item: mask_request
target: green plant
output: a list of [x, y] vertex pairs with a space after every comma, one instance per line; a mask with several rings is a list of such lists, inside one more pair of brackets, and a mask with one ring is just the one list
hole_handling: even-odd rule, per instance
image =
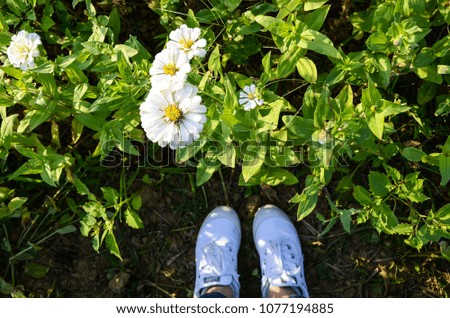
[[[323, 236], [339, 221], [349, 234], [355, 225], [368, 222], [380, 233], [404, 236], [406, 244], [418, 249], [429, 244], [439, 245], [442, 257], [450, 258], [447, 241], [450, 237], [448, 205], [442, 203], [450, 178], [450, 143], [448, 119], [450, 100], [448, 92], [450, 56], [448, 31], [449, 9], [445, 0], [416, 0], [355, 2], [349, 21], [352, 29], [341, 42], [329, 31], [327, 21], [330, 5], [324, 0], [252, 2], [238, 0], [204, 2], [194, 10], [185, 7], [181, 1], [153, 1], [152, 8], [160, 17], [165, 31], [158, 37], [164, 45], [170, 33], [181, 25], [201, 29], [201, 35], [208, 44], [206, 57], [191, 60], [187, 82], [196, 87], [206, 109], [206, 119], [201, 132], [189, 145], [176, 149], [175, 162], [160, 162], [152, 157], [159, 146], [146, 140], [142, 129], [139, 108], [151, 89], [150, 69], [155, 58], [133, 34], [122, 43], [120, 13], [114, 8], [107, 14], [100, 14], [90, 0], [74, 0], [71, 7], [60, 1], [0, 0], [0, 169], [0, 217], [6, 238], [10, 224], [31, 219], [44, 220], [35, 237], [28, 237], [15, 247], [5, 247], [10, 257], [33, 250], [26, 242], [39, 244], [50, 235], [67, 233], [73, 224], [79, 224], [82, 235], [91, 236], [95, 251], [104, 243], [113, 254], [122, 258], [114, 231], [120, 222], [138, 230], [144, 226], [139, 214], [142, 199], [132, 186], [142, 168], [154, 168], [169, 172], [195, 171], [195, 186], [203, 186], [218, 170], [233, 169], [239, 173], [239, 185], [245, 187], [260, 185], [300, 185], [301, 190], [290, 201], [297, 206], [297, 219], [302, 219], [313, 213], [326, 225]], [[21, 30], [40, 34], [42, 43], [34, 67], [25, 70], [17, 69], [6, 55], [12, 36]], [[326, 198], [331, 210], [329, 216], [315, 210], [320, 198]], [[56, 213], [39, 209], [44, 197], [51, 201]], [[62, 220], [60, 228], [50, 232], [44, 227]], [[128, 167], [138, 168], [129, 173]]]

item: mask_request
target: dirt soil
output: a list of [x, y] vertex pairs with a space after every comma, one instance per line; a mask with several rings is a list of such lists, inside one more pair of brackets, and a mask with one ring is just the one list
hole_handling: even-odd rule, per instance
[[[238, 211], [242, 225], [242, 243], [239, 255], [239, 268], [242, 297], [260, 297], [260, 280], [259, 261], [252, 237], [252, 217], [258, 207], [269, 202], [278, 205], [294, 219], [297, 209], [287, 201], [301, 188], [291, 187], [254, 187], [246, 189], [237, 186], [239, 171], [223, 170], [224, 182], [217, 174], [201, 188], [192, 187], [192, 174], [164, 174], [164, 182], [157, 182], [161, 177], [161, 171], [154, 169], [142, 169], [141, 177], [148, 173], [153, 183], [145, 184], [138, 178], [134, 187], [142, 194], [143, 206], [140, 212], [145, 228], [141, 230], [134, 230], [124, 225], [118, 225], [117, 238], [124, 260], [120, 261], [103, 247], [98, 255], [91, 247], [91, 239], [83, 237], [78, 232], [54, 237], [48, 240], [33, 261], [49, 269], [44, 278], [30, 278], [22, 267], [17, 269], [16, 279], [31, 296], [38, 297], [192, 297], [195, 275], [195, 265], [194, 252], [197, 233], [204, 218], [210, 210], [217, 206], [229, 204]], [[295, 222], [304, 249], [306, 278], [311, 297], [447, 297], [450, 293], [450, 262], [435, 257], [435, 246], [426, 247], [421, 253], [407, 247], [400, 237], [390, 237], [378, 234], [369, 226], [352, 227], [353, 233], [349, 236], [338, 223], [325, 237], [319, 236], [325, 226], [312, 214], [300, 222]], [[162, 33], [158, 18], [148, 7], [146, 1], [142, 0], [127, 4], [123, 1], [112, 1], [120, 8], [122, 15], [122, 31], [124, 40], [132, 33], [153, 53], [159, 50], [156, 36]], [[333, 12], [326, 28], [331, 31], [342, 26], [341, 15]], [[327, 215], [329, 207], [322, 192], [317, 208], [318, 212]]]
[[[28, 277], [25, 272], [18, 273], [18, 280], [24, 282], [24, 289], [36, 297], [60, 296], [67, 297], [192, 297], [195, 275], [195, 260], [194, 255], [197, 232], [205, 216], [214, 207], [227, 204], [219, 175], [215, 176], [203, 187], [192, 191], [189, 174], [167, 175], [162, 184], [151, 186], [142, 184], [136, 185], [143, 198], [143, 207], [140, 212], [145, 225], [144, 230], [133, 230], [125, 226], [119, 226], [117, 230], [118, 242], [125, 260], [121, 262], [104, 249], [98, 254], [92, 250], [90, 239], [74, 233], [53, 238], [44, 245], [34, 261], [49, 268], [46, 278], [36, 279]], [[434, 257], [433, 249], [425, 249], [420, 253], [407, 247], [400, 239], [380, 235], [368, 226], [356, 227], [350, 236], [338, 225], [324, 237], [317, 236], [323, 229], [323, 224], [313, 215], [300, 222], [295, 222], [304, 249], [306, 278], [311, 297], [447, 297], [450, 292], [450, 262]], [[242, 225], [242, 242], [239, 254], [239, 268], [242, 297], [260, 297], [260, 281], [259, 262], [252, 236], [252, 220], [258, 206], [270, 203], [278, 205], [294, 218], [296, 208], [287, 202], [299, 190], [292, 187], [265, 188], [261, 187], [252, 188], [252, 193], [244, 193], [244, 189], [236, 185], [236, 175], [230, 169], [223, 174], [230, 205], [238, 211]], [[326, 214], [327, 204], [322, 195], [318, 210]], [[156, 180], [160, 179], [159, 171], [150, 170], [145, 171]]]

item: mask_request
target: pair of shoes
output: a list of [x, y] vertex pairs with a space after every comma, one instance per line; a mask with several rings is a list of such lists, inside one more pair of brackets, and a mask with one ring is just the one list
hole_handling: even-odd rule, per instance
[[[263, 297], [268, 297], [269, 289], [273, 286], [293, 288], [296, 297], [309, 297], [304, 274], [303, 255], [299, 238], [294, 226], [287, 215], [280, 209], [273, 205], [266, 205], [257, 211], [253, 224], [253, 237], [260, 258], [261, 272], [261, 291]], [[194, 293], [194, 297], [200, 297], [211, 286], [229, 286], [232, 291], [233, 297], [239, 297], [239, 276], [237, 272], [237, 256], [240, 244], [241, 236], [240, 222], [237, 214], [231, 207], [218, 207], [209, 213], [202, 225], [198, 235], [196, 247], [196, 279]]]

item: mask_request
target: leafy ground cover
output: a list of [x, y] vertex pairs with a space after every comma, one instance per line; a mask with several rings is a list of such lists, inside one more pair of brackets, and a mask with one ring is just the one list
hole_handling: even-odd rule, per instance
[[[303, 243], [307, 281], [313, 297], [447, 297], [450, 290], [449, 252], [449, 187], [450, 170], [448, 70], [449, 63], [448, 4], [444, 1], [218, 1], [204, 2], [192, 1], [32, 2], [13, 0], [0, 2], [1, 85], [0, 187], [1, 263], [0, 290], [4, 295], [36, 297], [86, 297], [109, 296], [134, 297], [192, 297], [195, 236], [205, 215], [217, 205], [231, 205], [239, 212], [244, 229], [239, 265], [243, 297], [258, 297], [259, 275], [257, 255], [252, 243], [251, 222], [258, 205], [275, 203], [299, 220], [296, 224]], [[206, 58], [194, 60], [188, 81], [198, 87], [208, 110], [203, 136], [187, 147], [173, 151], [148, 141], [140, 127], [139, 108], [150, 87], [149, 69], [155, 55], [163, 49], [169, 33], [183, 23], [200, 28], [209, 44]], [[35, 67], [23, 72], [12, 66], [5, 53], [13, 34], [22, 29], [39, 32], [44, 44]], [[254, 82], [264, 104], [246, 113], [239, 104], [239, 92]]]

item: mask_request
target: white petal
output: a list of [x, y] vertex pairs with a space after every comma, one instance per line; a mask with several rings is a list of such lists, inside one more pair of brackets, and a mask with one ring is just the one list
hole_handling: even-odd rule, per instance
[[191, 30], [191, 39], [192, 41], [196, 41], [199, 37], [201, 33], [201, 30], [197, 27], [192, 29]]
[[172, 40], [176, 42], [179, 42], [181, 38], [182, 40], [182, 35], [180, 29], [177, 29], [175, 30], [171, 32], [170, 31], [169, 38]]
[[202, 38], [195, 42], [194, 46], [197, 48], [202, 48], [206, 46], [207, 45], [207, 41], [206, 40]]
[[244, 97], [239, 99], [239, 104], [242, 105], [250, 101], [249, 100], [247, 97]]
[[203, 58], [206, 54], [206, 50], [202, 49], [191, 49], [188, 54], [189, 56], [193, 56], [191, 57], [189, 58], [192, 58], [194, 56], [197, 56]]

